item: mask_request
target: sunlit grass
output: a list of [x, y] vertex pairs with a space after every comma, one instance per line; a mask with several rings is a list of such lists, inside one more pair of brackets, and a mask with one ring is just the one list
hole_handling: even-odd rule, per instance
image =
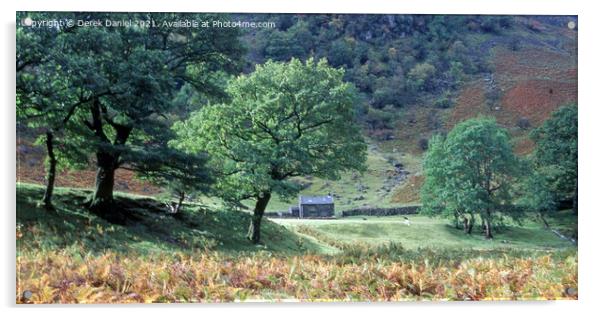
[[403, 244], [405, 248], [414, 249], [421, 247], [444, 248], [461, 248], [468, 247], [478, 249], [508, 248], [542, 250], [570, 248], [576, 247], [569, 241], [561, 239], [551, 231], [545, 229], [541, 223], [526, 221], [520, 226], [514, 223], [494, 233], [494, 240], [486, 240], [476, 227], [472, 235], [467, 235], [460, 229], [456, 229], [451, 225], [449, 220], [416, 215], [408, 215], [411, 225], [405, 225], [403, 216], [371, 217], [349, 217], [332, 220], [275, 219], [274, 221], [290, 227], [294, 229], [301, 226], [318, 231], [333, 239], [351, 243], [358, 241], [374, 244], [381, 244], [391, 242], [398, 242]]
[[[342, 301], [537, 299], [577, 299], [577, 249], [549, 236], [535, 223], [528, 223], [523, 227], [512, 227], [512, 234], [499, 233], [492, 242], [477, 236], [466, 237], [442, 220], [412, 215], [410, 227], [403, 225], [400, 217], [358, 217], [333, 220], [265, 220], [262, 225], [264, 245], [255, 246], [245, 239], [249, 213], [211, 210], [189, 203], [179, 216], [162, 214], [150, 200], [123, 195], [131, 204], [149, 208], [137, 210], [144, 217], [138, 222], [125, 225], [113, 225], [85, 211], [84, 203], [89, 193], [80, 190], [58, 189], [56, 199], [57, 213], [49, 213], [36, 205], [43, 188], [33, 185], [17, 185], [17, 217], [16, 302], [21, 303], [133, 303], [152, 302], [219, 302], [259, 300]], [[507, 238], [511, 243], [501, 243], [502, 238]]]

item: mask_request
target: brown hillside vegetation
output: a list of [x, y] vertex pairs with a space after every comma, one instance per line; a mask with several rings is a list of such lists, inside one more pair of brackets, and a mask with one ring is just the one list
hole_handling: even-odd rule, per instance
[[[17, 154], [16, 177], [17, 182], [33, 183], [38, 184], [45, 184], [45, 165], [44, 167], [45, 152], [43, 147], [34, 145], [26, 139], [17, 137]], [[115, 177], [115, 189], [124, 192], [150, 196], [161, 192], [160, 189], [152, 185], [136, 179], [134, 172], [122, 169], [117, 169]], [[62, 170], [58, 175], [56, 179], [56, 185], [59, 186], [79, 188], [92, 188], [94, 185], [96, 170], [91, 166], [84, 170]]]
[[[524, 155], [531, 153], [534, 145], [528, 134], [532, 129], [541, 125], [555, 110], [564, 105], [577, 102], [577, 71], [576, 58], [572, 57], [573, 51], [576, 53], [574, 33], [566, 32], [565, 51], [544, 48], [538, 49], [525, 47], [516, 51], [501, 47], [493, 48], [491, 62], [493, 66], [491, 77], [480, 78], [467, 82], [459, 92], [451, 109], [440, 110], [427, 105], [409, 107], [404, 118], [406, 122], [397, 129], [397, 144], [401, 149], [413, 154], [420, 155], [423, 151], [418, 145], [421, 139], [428, 139], [437, 130], [449, 131], [459, 122], [479, 116], [494, 116], [499, 124], [509, 129], [513, 139], [515, 154]], [[392, 202], [407, 203], [418, 201], [420, 188], [422, 184], [422, 176], [413, 176], [395, 191]], [[499, 89], [501, 94], [499, 99], [492, 102], [487, 99], [488, 90]]]
[[[478, 80], [468, 83], [460, 93], [446, 123], [448, 131], [459, 122], [479, 115], [492, 116], [503, 126], [510, 129], [512, 134], [516, 139], [516, 152], [520, 154], [530, 153], [533, 143], [526, 138], [529, 130], [542, 124], [555, 110], [564, 105], [577, 102], [577, 70], [572, 58], [567, 58], [566, 53], [532, 49], [527, 49], [516, 51], [499, 48], [495, 50], [494, 65], [494, 78], [491, 82], [484, 80]], [[501, 90], [502, 94], [499, 101], [489, 104], [485, 94], [492, 85], [496, 86]], [[528, 125], [519, 128], [520, 121]]]
[[446, 122], [446, 129], [450, 130], [458, 123], [475, 116], [475, 114], [487, 115], [491, 115], [491, 111], [486, 108], [485, 89], [483, 85], [477, 82], [471, 84], [467, 84], [464, 89], [462, 89], [450, 114]]
[[394, 192], [391, 198], [391, 202], [396, 203], [402, 203], [406, 204], [412, 203], [416, 203], [420, 201], [420, 189], [424, 182], [424, 176], [420, 175], [411, 175], [407, 181]]
[[510, 126], [517, 121], [508, 121], [518, 118], [527, 118], [533, 124], [538, 126], [549, 117], [552, 112], [562, 105], [576, 101], [577, 95], [576, 84], [550, 80], [527, 80], [517, 84], [505, 94], [502, 100], [502, 108], [513, 115], [503, 117], [501, 123], [507, 126]]

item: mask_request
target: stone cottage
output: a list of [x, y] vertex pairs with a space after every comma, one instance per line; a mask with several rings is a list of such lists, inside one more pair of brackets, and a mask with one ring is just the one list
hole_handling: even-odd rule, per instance
[[315, 218], [324, 217], [322, 218], [334, 217], [334, 199], [331, 195], [324, 196], [299, 196], [299, 218]]

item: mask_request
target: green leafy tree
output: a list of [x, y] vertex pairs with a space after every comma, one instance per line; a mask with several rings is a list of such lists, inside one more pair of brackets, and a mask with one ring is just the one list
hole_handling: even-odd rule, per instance
[[448, 218], [453, 218], [457, 229], [459, 221], [462, 220], [465, 233], [471, 234], [474, 222], [474, 211], [463, 208], [462, 205], [456, 204], [457, 200], [452, 198], [454, 192], [446, 191], [447, 187], [443, 186], [441, 181], [445, 180], [449, 171], [446, 167], [446, 153], [444, 149], [445, 139], [442, 135], [435, 134], [428, 143], [428, 149], [425, 154], [424, 159], [424, 172], [425, 178], [424, 183], [421, 189], [421, 200], [422, 202], [421, 213], [430, 216], [440, 216]]
[[459, 86], [465, 78], [466, 77], [463, 70], [464, 66], [461, 62], [453, 61], [451, 62], [450, 63], [450, 67], [446, 74], [452, 84], [452, 87], [455, 88]]
[[202, 193], [206, 193], [210, 191], [210, 186], [213, 182], [213, 177], [206, 165], [209, 157], [203, 153], [190, 155], [182, 151], [172, 150], [169, 156], [170, 162], [165, 164], [165, 159], [161, 156], [165, 153], [161, 151], [149, 156], [143, 162], [137, 163], [139, 168], [147, 171], [139, 177], [142, 179], [149, 181], [164, 189], [163, 195], [167, 205], [172, 213], [179, 213], [185, 199], [193, 199]]
[[[546, 228], [550, 227], [546, 219], [547, 215], [556, 210], [557, 208], [556, 198], [554, 192], [551, 190], [549, 185], [550, 181], [545, 174], [535, 170], [525, 177], [519, 187], [521, 192], [517, 203], [527, 211], [535, 212]], [[529, 169], [534, 170], [534, 167]]]
[[507, 131], [497, 125], [494, 119], [486, 118], [477, 118], [465, 121], [455, 126], [446, 138], [439, 136], [434, 136], [430, 143], [424, 160], [425, 183], [421, 196], [423, 204], [423, 211], [427, 214], [460, 217], [465, 219], [465, 229], [467, 233], [471, 232], [474, 215], [478, 214], [483, 221], [485, 238], [493, 238], [492, 226], [497, 214], [507, 213], [513, 215], [514, 209], [511, 205], [512, 197], [510, 193], [511, 182], [518, 172], [519, 163], [513, 153]]
[[304, 63], [293, 58], [289, 63], [269, 62], [258, 66], [253, 73], [239, 77], [232, 81], [227, 89], [231, 102], [216, 104], [204, 107], [189, 119], [173, 126], [180, 137], [172, 143], [177, 147], [193, 153], [208, 152], [212, 158], [211, 163], [217, 172], [215, 190], [227, 201], [237, 202], [246, 199], [255, 199], [252, 221], [249, 227], [249, 238], [255, 243], [260, 242], [260, 226], [263, 214], [273, 194], [291, 198], [301, 190], [300, 185], [291, 178], [310, 175], [328, 179], [337, 179], [344, 170], [365, 170], [366, 148], [359, 126], [355, 123], [354, 110], [354, 88], [343, 80], [344, 70], [329, 67], [325, 59], [318, 62], [310, 59]]
[[339, 39], [333, 42], [332, 42], [328, 51], [328, 59], [331, 64], [336, 67], [342, 66], [347, 67], [351, 67], [353, 62], [354, 56], [354, 47], [353, 43], [349, 40], [343, 39]]
[[263, 41], [263, 53], [266, 58], [273, 59], [279, 61], [289, 61], [292, 57], [303, 59], [308, 55], [313, 44], [313, 40], [311, 32], [308, 29], [306, 23], [301, 21], [291, 26], [287, 31], [267, 30], [261, 33], [264, 36], [260, 37]]
[[566, 199], [572, 199], [573, 212], [577, 215], [578, 205], [578, 116], [577, 105], [568, 105], [561, 108], [554, 112], [551, 118], [544, 122], [544, 124], [532, 132], [531, 136], [536, 144], [534, 159], [537, 167], [540, 172], [544, 173], [550, 178], [551, 188], [560, 197]]
[[[58, 33], [53, 39], [51, 47], [59, 51], [52, 62], [59, 65], [65, 81], [78, 90], [77, 95], [85, 99], [82, 105], [76, 108], [73, 115], [77, 117], [66, 124], [69, 134], [64, 140], [71, 150], [65, 153], [67, 163], [79, 164], [93, 156], [97, 169], [95, 188], [90, 205], [91, 210], [109, 219], [119, 219], [119, 215], [112, 202], [115, 171], [119, 168], [127, 168], [142, 174], [156, 171], [175, 161], [179, 153], [168, 147], [165, 132], [176, 118], [174, 114], [179, 108], [176, 95], [186, 83], [208, 98], [220, 99], [225, 97], [221, 87], [224, 72], [237, 72], [243, 51], [238, 39], [238, 31], [234, 29], [206, 29], [159, 27], [120, 27], [108, 28], [75, 26]], [[88, 20], [94, 19], [129, 20], [153, 20], [158, 25], [188, 18], [200, 20], [224, 18], [216, 15], [209, 16], [203, 15], [155, 13], [78, 13], [74, 18]], [[55, 76], [56, 72], [50, 70], [36, 74], [45, 77]]]
[[[293, 45], [298, 46], [302, 48], [302, 54], [309, 54], [312, 49], [315, 48], [316, 43], [314, 38], [310, 30], [307, 22], [300, 20], [289, 28], [287, 31], [289, 38], [293, 41]], [[301, 56], [297, 57], [301, 59]]]
[[410, 82], [410, 86], [419, 91], [430, 91], [433, 87], [433, 80], [436, 70], [434, 66], [429, 63], [423, 63], [417, 64], [409, 71], [408, 75]]
[[54, 16], [50, 13], [29, 13], [21, 12], [17, 14], [18, 26], [16, 32], [16, 105], [17, 121], [19, 125], [29, 127], [31, 132], [38, 132], [36, 143], [45, 145], [46, 151], [46, 187], [41, 203], [47, 210], [54, 210], [52, 199], [60, 153], [56, 151], [57, 143], [56, 138], [62, 136], [63, 128], [72, 118], [77, 108], [90, 100], [90, 96], [84, 96], [60, 63], [63, 52], [57, 49], [49, 50], [57, 37], [64, 36], [68, 29], [57, 27], [49, 27], [37, 28], [25, 26], [21, 23], [26, 17], [36, 21], [45, 20], [51, 20]]
[[390, 129], [392, 121], [395, 117], [394, 110], [389, 108], [382, 110], [371, 107], [367, 107], [366, 113], [364, 114], [364, 118], [370, 129], [370, 130], [374, 131], [380, 129]]

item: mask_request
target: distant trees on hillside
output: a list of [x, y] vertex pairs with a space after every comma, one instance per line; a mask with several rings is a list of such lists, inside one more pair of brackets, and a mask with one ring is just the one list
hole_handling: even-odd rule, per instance
[[444, 91], [454, 91], [470, 75], [486, 71], [488, 67], [486, 54], [480, 53], [481, 47], [470, 40], [472, 35], [485, 34], [497, 35], [513, 28], [515, 23], [512, 17], [504, 16], [407, 15], [312, 15], [296, 14], [286, 15], [279, 14], [265, 16], [278, 24], [278, 30], [266, 29], [253, 33], [248, 42], [254, 52], [253, 61], [260, 64], [267, 60], [288, 61], [294, 57], [303, 60], [309, 58], [326, 58], [333, 67], [342, 67], [346, 70], [345, 79], [354, 83], [362, 96], [361, 101], [379, 110], [388, 105], [399, 108], [438, 96]]
[[435, 75], [436, 69], [433, 65], [425, 62], [416, 65], [412, 68], [408, 74], [408, 78], [410, 79], [411, 85], [416, 91], [429, 91], [433, 89], [433, 80]]

